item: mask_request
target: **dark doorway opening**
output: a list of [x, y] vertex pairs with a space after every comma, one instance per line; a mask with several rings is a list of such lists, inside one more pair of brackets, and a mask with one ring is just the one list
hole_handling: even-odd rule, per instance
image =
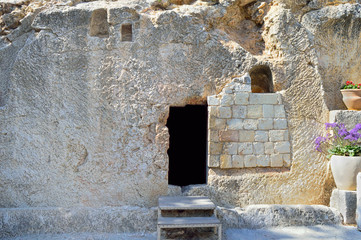
[[169, 117], [167, 122], [167, 126], [169, 130], [170, 138], [170, 145], [168, 150], [169, 162], [169, 166], [168, 183], [173, 185], [182, 186], [193, 184], [206, 184], [207, 170], [206, 156], [207, 156], [207, 105], [188, 105], [184, 107], [170, 107]]
[[253, 67], [250, 71], [251, 83], [251, 89], [252, 93], [271, 93], [274, 91], [273, 86], [272, 74], [271, 70], [269, 66], [262, 65]]

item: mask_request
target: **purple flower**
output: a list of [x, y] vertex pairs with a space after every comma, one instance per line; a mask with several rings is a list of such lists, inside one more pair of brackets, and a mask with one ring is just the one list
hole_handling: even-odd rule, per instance
[[315, 141], [315, 145], [316, 145], [315, 149], [320, 152], [322, 152], [321, 147], [322, 143], [323, 143], [328, 140], [326, 139], [328, 138], [320, 136], [316, 138]]
[[350, 134], [345, 127], [343, 127], [338, 130], [338, 135], [341, 136], [346, 136]]
[[337, 123], [325, 123], [326, 129], [327, 130], [330, 128], [335, 128], [337, 125]]
[[[325, 136], [327, 137], [320, 136], [315, 139], [315, 150], [325, 153], [329, 157], [332, 155], [342, 155], [353, 156], [354, 154], [361, 155], [361, 146], [359, 146], [361, 139], [361, 133], [358, 131], [361, 131], [361, 123], [356, 124], [352, 130], [348, 131], [343, 123], [325, 123], [326, 130], [332, 130]], [[358, 149], [357, 151], [354, 149]]]

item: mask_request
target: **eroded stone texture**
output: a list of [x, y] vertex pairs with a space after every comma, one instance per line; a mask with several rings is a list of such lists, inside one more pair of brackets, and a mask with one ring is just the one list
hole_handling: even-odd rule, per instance
[[346, 224], [356, 224], [356, 220], [357, 192], [355, 191], [349, 191], [334, 189], [331, 196], [330, 203], [330, 207], [335, 208], [342, 214], [343, 218], [343, 223]]
[[334, 123], [334, 122], [341, 123], [345, 124], [345, 127], [349, 130], [350, 130], [355, 127], [355, 126], [357, 123], [361, 123], [361, 112], [357, 111], [347, 110], [332, 110], [334, 111], [330, 111], [329, 120], [329, 122]]
[[[274, 157], [264, 161], [253, 156], [209, 159], [211, 168], [208, 175], [208, 189], [220, 205], [241, 206], [263, 203], [294, 204], [324, 204], [328, 202], [332, 187], [326, 159], [313, 150], [313, 138], [324, 132], [323, 123], [328, 121], [328, 110], [342, 105], [339, 96], [333, 99], [335, 88], [343, 80], [356, 80], [359, 75], [359, 24], [360, 4], [356, 3], [326, 6], [331, 1], [255, 1], [245, 5], [242, 0], [223, 0], [216, 4], [202, 4], [198, 1], [188, 5], [173, 6], [166, 10], [152, 9], [150, 1], [107, 1], [86, 2], [70, 1], [75, 4], [60, 4], [55, 7], [41, 6], [25, 17], [16, 29], [9, 28], [0, 42], [0, 124], [1, 128], [0, 207], [59, 206], [116, 206], [128, 204], [155, 207], [158, 196], [167, 194], [168, 157], [167, 152], [169, 137], [166, 123], [170, 106], [181, 106], [187, 104], [205, 104], [207, 96], [218, 95], [227, 83], [251, 70], [254, 66], [265, 65], [271, 69], [275, 95], [281, 96], [283, 107], [267, 102], [274, 109], [264, 108], [253, 109], [231, 106], [259, 100], [249, 97], [250, 84], [243, 84], [232, 100], [218, 100], [224, 109], [220, 112], [210, 110], [210, 114], [222, 114], [222, 120], [211, 122], [218, 131], [229, 125], [231, 131], [247, 130], [252, 141], [240, 142], [237, 151], [254, 152], [255, 143], [262, 145], [264, 153]], [[281, 132], [272, 132], [272, 139], [283, 139], [291, 144], [272, 144], [270, 131], [267, 143], [264, 132], [272, 130], [289, 131], [288, 141]], [[122, 41], [121, 30], [123, 24], [132, 24], [132, 41]], [[221, 155], [225, 142], [209, 147], [209, 155]], [[267, 119], [257, 122], [260, 116], [287, 118], [287, 122]], [[242, 126], [234, 121], [227, 121], [230, 117], [246, 118]], [[227, 167], [234, 164], [238, 169], [218, 169], [222, 162]], [[96, 11], [100, 11], [99, 20], [91, 15]], [[273, 168], [256, 168], [267, 163]], [[91, 27], [100, 26], [94, 35]], [[227, 145], [227, 151], [234, 152], [234, 148]], [[285, 153], [290, 148], [293, 155]], [[348, 29], [340, 28], [345, 23]], [[217, 134], [209, 133], [215, 139]]]
[[221, 220], [225, 228], [239, 228], [256, 229], [270, 227], [304, 226], [321, 225], [328, 225], [341, 224], [342, 218], [341, 214], [337, 210], [321, 205], [312, 205], [314, 206], [306, 205], [251, 205], [244, 208], [237, 208], [231, 209], [219, 207], [217, 209], [217, 214]]
[[88, 208], [84, 207], [62, 208], [29, 208], [7, 209], [0, 209], [0, 219], [1, 223], [0, 228], [0, 238], [5, 239], [9, 237], [14, 237], [34, 234], [40, 234], [79, 233], [105, 233], [136, 232], [152, 232], [156, 231], [157, 208], [143, 208], [131, 206], [123, 206], [121, 207], [110, 207]]

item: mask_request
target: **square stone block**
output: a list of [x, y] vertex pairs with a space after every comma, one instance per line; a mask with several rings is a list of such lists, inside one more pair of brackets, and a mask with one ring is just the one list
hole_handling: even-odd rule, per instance
[[257, 166], [260, 167], [269, 167], [270, 165], [270, 159], [268, 155], [258, 155], [257, 157], [256, 155], [257, 161]]
[[253, 154], [253, 145], [254, 144], [250, 143], [244, 142], [246, 143], [239, 143], [238, 146], [238, 154], [246, 155], [249, 154]]
[[278, 153], [290, 153], [290, 143], [288, 141], [284, 141], [282, 142], [276, 142], [274, 146], [275, 146], [275, 152]]
[[288, 141], [289, 139], [288, 134], [288, 130], [270, 130], [269, 134], [270, 140], [271, 142], [284, 141]]
[[247, 167], [256, 167], [257, 165], [257, 159], [255, 155], [248, 155], [244, 156], [244, 166]]
[[233, 106], [232, 107], [232, 117], [235, 118], [245, 118], [246, 116], [247, 108], [248, 107], [239, 105], [235, 105]]
[[223, 152], [225, 154], [232, 155], [236, 155], [238, 152], [238, 143], [230, 142], [226, 142], [228, 143], [224, 143]]
[[287, 120], [285, 119], [274, 119], [274, 129], [287, 129], [288, 127]]
[[223, 147], [223, 143], [212, 142], [208, 142], [208, 152], [212, 155], [216, 155], [221, 154], [222, 149]]
[[207, 98], [207, 102], [209, 106], [216, 106], [220, 105], [220, 101], [219, 100], [216, 96], [217, 95], [212, 95], [214, 96], [208, 96]]
[[231, 119], [227, 120], [227, 129], [232, 130], [239, 130], [243, 129], [243, 120], [241, 119]]
[[243, 125], [244, 129], [249, 130], [257, 130], [258, 126], [258, 120], [254, 119], [246, 119], [243, 121]]
[[278, 99], [278, 94], [276, 93], [251, 93], [250, 96], [250, 101], [249, 99], [250, 104], [278, 104], [279, 100]]
[[246, 105], [248, 104], [249, 94], [250, 93], [243, 92], [239, 92], [241, 93], [236, 93], [234, 97], [234, 104], [239, 105]]
[[291, 165], [291, 154], [282, 154], [283, 160], [283, 166], [286, 167], [290, 167]]
[[243, 168], [244, 166], [244, 156], [237, 155], [233, 155], [232, 158], [232, 167], [235, 168]]
[[256, 131], [255, 134], [255, 141], [258, 142], [268, 142], [268, 131]]
[[216, 130], [209, 130], [208, 133], [208, 141], [217, 142], [219, 141], [219, 132]]
[[349, 191], [334, 189], [331, 196], [330, 203], [330, 207], [335, 208], [342, 214], [343, 218], [343, 223], [346, 224], [356, 224], [356, 214], [357, 198], [356, 196], [357, 192], [355, 191]]
[[283, 165], [283, 156], [279, 154], [274, 154], [273, 156], [273, 153], [270, 157], [270, 163], [271, 167], [282, 167]]
[[255, 142], [254, 144], [253, 142], [254, 153], [257, 155], [263, 155], [264, 153], [264, 143], [259, 142]]
[[232, 160], [231, 155], [221, 155], [220, 158], [220, 168], [232, 168]]
[[263, 110], [262, 105], [248, 105], [247, 108], [247, 118], [256, 118], [256, 119], [264, 117], [263, 116]]
[[274, 152], [274, 143], [270, 142], [266, 142], [265, 145], [265, 154], [273, 154]]
[[285, 112], [284, 105], [275, 105], [274, 108], [274, 114], [276, 115], [273, 115], [277, 118], [286, 118], [286, 114]]
[[261, 130], [268, 130], [273, 129], [273, 119], [260, 119], [258, 123], [258, 129]]
[[229, 94], [224, 94], [226, 95], [223, 95], [220, 101], [220, 105], [223, 106], [231, 106], [233, 103], [233, 95]]
[[227, 127], [226, 126], [227, 119], [224, 119], [212, 117], [210, 118], [209, 119], [208, 124], [208, 128], [214, 130], [223, 130]]
[[274, 105], [263, 105], [263, 117], [266, 118], [273, 118], [274, 116]]
[[208, 167], [219, 167], [220, 165], [220, 156], [218, 155], [208, 155]]
[[255, 131], [241, 130], [239, 132], [239, 142], [254, 142], [255, 135]]
[[231, 107], [219, 107], [218, 110], [218, 114], [219, 118], [231, 118], [232, 116], [232, 114]]
[[218, 107], [216, 106], [208, 106], [208, 117], [210, 118], [219, 116], [218, 115]]
[[227, 130], [223, 131], [219, 131], [219, 140], [222, 142], [238, 142], [239, 140], [239, 131], [235, 130]]

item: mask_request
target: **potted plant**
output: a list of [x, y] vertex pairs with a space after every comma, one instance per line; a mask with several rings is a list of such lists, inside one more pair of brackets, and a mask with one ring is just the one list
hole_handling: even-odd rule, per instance
[[347, 81], [345, 85], [341, 88], [341, 92], [343, 97], [343, 101], [348, 109], [349, 110], [361, 110], [361, 84], [355, 84], [351, 81]]
[[356, 177], [359, 171], [361, 173], [361, 147], [360, 143], [361, 139], [361, 133], [358, 132], [361, 130], [361, 123], [355, 125], [354, 129], [348, 131], [343, 123], [326, 123], [326, 130], [333, 130], [325, 137], [321, 136], [316, 138], [315, 143], [317, 151], [325, 153], [331, 162], [331, 169], [336, 185], [339, 190], [343, 190], [356, 191]]

